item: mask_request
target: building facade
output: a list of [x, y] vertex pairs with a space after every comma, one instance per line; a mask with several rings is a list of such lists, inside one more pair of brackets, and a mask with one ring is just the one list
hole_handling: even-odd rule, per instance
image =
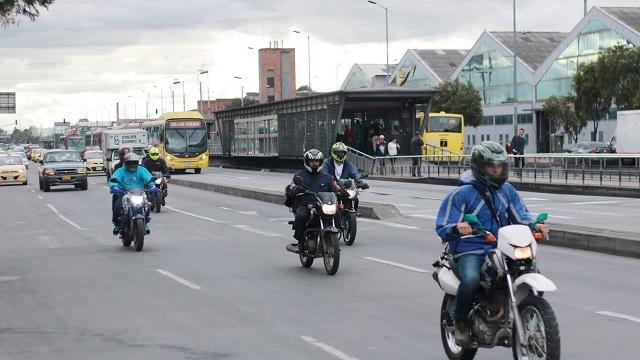
[[295, 51], [293, 48], [264, 48], [259, 50], [259, 99], [260, 103], [265, 103], [284, 100], [296, 97]]

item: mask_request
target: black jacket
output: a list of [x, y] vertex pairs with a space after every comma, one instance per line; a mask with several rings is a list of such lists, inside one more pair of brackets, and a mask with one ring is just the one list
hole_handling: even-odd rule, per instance
[[142, 162], [142, 166], [143, 166], [151, 173], [156, 172], [160, 172], [164, 175], [165, 175], [169, 174], [169, 170], [164, 159], [159, 158], [158, 160], [153, 160], [149, 158], [144, 158]]
[[514, 153], [517, 151], [517, 154], [520, 155], [524, 154], [524, 150], [526, 142], [526, 140], [524, 136], [520, 136], [516, 135], [512, 138], [511, 142]]
[[415, 136], [411, 139], [410, 148], [410, 154], [413, 155], [422, 155], [422, 149], [424, 145], [423, 139], [417, 136]]
[[[315, 173], [311, 173], [307, 170], [303, 170], [294, 175], [300, 177], [304, 186], [315, 192], [339, 192], [340, 188], [332, 176], [323, 171], [319, 171]], [[313, 202], [313, 197], [310, 195], [303, 195], [297, 196], [305, 191], [304, 187], [293, 184], [287, 187], [287, 196], [291, 197], [295, 197], [293, 202], [294, 207], [305, 206]]]

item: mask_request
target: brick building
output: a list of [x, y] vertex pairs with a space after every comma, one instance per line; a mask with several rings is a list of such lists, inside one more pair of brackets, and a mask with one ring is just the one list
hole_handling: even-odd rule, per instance
[[292, 98], [296, 96], [295, 57], [295, 49], [291, 48], [264, 48], [259, 50], [259, 99], [260, 103], [265, 103]]

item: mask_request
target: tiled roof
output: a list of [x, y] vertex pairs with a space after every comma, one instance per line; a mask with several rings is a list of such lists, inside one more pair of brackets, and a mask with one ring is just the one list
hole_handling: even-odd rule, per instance
[[609, 14], [615, 18], [619, 20], [639, 33], [640, 33], [640, 7], [603, 7], [600, 9]]
[[444, 82], [449, 79], [457, 67], [464, 59], [468, 51], [469, 50], [441, 49], [412, 49]]

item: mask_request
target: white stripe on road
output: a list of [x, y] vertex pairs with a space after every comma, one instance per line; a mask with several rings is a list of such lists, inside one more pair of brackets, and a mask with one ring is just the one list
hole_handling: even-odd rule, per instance
[[173, 208], [169, 206], [165, 206], [165, 208], [179, 213], [197, 218], [208, 221], [216, 223], [223, 223], [223, 222], [218, 220], [202, 216], [191, 213]]
[[245, 225], [233, 225], [233, 227], [249, 232], [253, 233], [270, 237], [275, 237], [282, 236], [281, 234], [264, 231]]
[[363, 257], [363, 259], [381, 263], [392, 266], [397, 267], [416, 272], [423, 273], [429, 273], [431, 272], [425, 269], [414, 267], [391, 261], [385, 260], [380, 259], [372, 257]]
[[238, 213], [245, 215], [257, 216], [259, 215], [257, 211], [253, 210], [249, 211], [238, 211]]
[[82, 230], [82, 228], [78, 225], [73, 222], [64, 216], [52, 205], [47, 203], [46, 205], [60, 218], [79, 230]]
[[170, 272], [160, 269], [156, 269], [156, 271], [170, 278], [183, 285], [195, 290], [199, 290], [202, 288], [201, 287], [178, 276]]
[[619, 313], [606, 311], [599, 311], [596, 313], [603, 315], [610, 316], [627, 320], [635, 322], [640, 323], [640, 318]]
[[337, 349], [327, 344], [320, 342], [313, 338], [308, 336], [300, 336], [303, 340], [312, 345], [319, 348], [328, 353], [339, 359], [344, 360], [358, 360], [356, 357], [352, 357]]
[[270, 218], [269, 221], [286, 221], [293, 220], [292, 216], [287, 218]]
[[569, 204], [574, 205], [589, 205], [608, 204], [617, 204], [623, 202], [621, 201], [591, 201], [589, 202], [574, 202]]
[[535, 201], [547, 201], [547, 199], [531, 197], [526, 197], [522, 199], [526, 201], [528, 200]]
[[41, 196], [39, 194], [38, 197], [37, 195], [38, 199], [43, 200], [45, 199]]
[[227, 210], [233, 210], [233, 209], [226, 207], [219, 207], [220, 209]]
[[20, 279], [20, 276], [0, 276], [0, 282], [11, 281], [17, 280]]
[[379, 220], [367, 219], [359, 219], [359, 221], [375, 223], [383, 225], [390, 227], [397, 228], [406, 229], [417, 230], [420, 228], [419, 227], [408, 225], [396, 223], [380, 221]]
[[407, 204], [396, 204], [397, 207], [406, 207], [413, 208], [417, 207], [415, 205]]
[[411, 214], [407, 216], [413, 217], [429, 219], [437, 219], [437, 216], [430, 215], [416, 214]]

